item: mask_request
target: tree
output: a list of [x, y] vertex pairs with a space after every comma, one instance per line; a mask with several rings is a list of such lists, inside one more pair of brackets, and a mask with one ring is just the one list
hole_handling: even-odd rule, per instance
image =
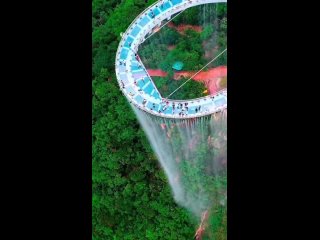
[[[134, 18], [148, 5], [152, 4], [155, 0], [150, 1], [146, 4], [141, 0], [92, 0], [92, 16], [93, 20], [92, 31], [92, 67], [93, 71], [92, 82], [92, 216], [93, 240], [99, 240], [110, 239], [114, 240], [157, 239], [169, 240], [176, 239], [191, 239], [197, 222], [192, 221], [188, 212], [177, 206], [173, 199], [165, 174], [160, 167], [148, 141], [125, 97], [120, 93], [114, 70], [114, 60], [120, 37], [120, 32], [124, 32]], [[187, 67], [193, 69], [192, 65], [201, 62], [201, 43], [193, 32], [189, 32], [178, 41], [176, 37], [177, 32], [172, 29], [164, 32], [168, 38], [164, 44], [159, 39], [149, 43], [157, 44], [157, 48], [151, 46], [142, 49], [146, 55], [151, 57], [149, 64], [164, 64], [169, 70], [168, 78], [164, 80], [160, 78], [155, 81], [164, 87], [170, 79], [174, 85], [167, 86], [167, 91], [171, 91], [179, 85], [182, 81], [172, 81], [173, 72], [169, 63], [177, 58], [187, 62]], [[177, 91], [177, 97], [188, 98], [202, 90], [201, 83], [190, 81], [185, 86], [188, 91], [184, 92]], [[178, 50], [167, 51], [166, 44], [177, 44], [181, 40], [185, 42], [177, 46]], [[221, 225], [214, 223], [219, 234], [223, 233], [226, 224], [224, 219]], [[190, 15], [188, 20], [193, 21]], [[164, 58], [168, 62], [163, 62]]]
[[207, 27], [206, 25], [201, 33], [201, 40], [205, 40], [209, 39], [212, 35], [214, 31], [214, 29], [212, 25], [207, 25]]

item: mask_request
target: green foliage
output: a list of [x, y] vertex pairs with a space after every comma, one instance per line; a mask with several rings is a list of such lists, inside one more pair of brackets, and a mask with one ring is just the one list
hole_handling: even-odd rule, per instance
[[227, 4], [218, 4], [216, 5], [217, 9], [217, 14], [218, 18], [226, 17], [227, 15]]
[[156, 69], [164, 58], [166, 57], [168, 53], [167, 46], [164, 44], [159, 44], [154, 43], [150, 44], [144, 45], [140, 47], [141, 49], [139, 53], [144, 64], [147, 68], [152, 68]]
[[[200, 97], [207, 95], [208, 94], [203, 93], [206, 89], [203, 83], [192, 80], [191, 80], [187, 83], [180, 89], [169, 98], [174, 99], [180, 100], [185, 99], [192, 99]], [[182, 77], [180, 80], [174, 80], [172, 77], [168, 76], [166, 77], [153, 77], [156, 86], [164, 97], [167, 96], [176, 89], [188, 79]]]
[[173, 45], [179, 42], [180, 36], [180, 34], [174, 29], [168, 27], [164, 27], [160, 32], [160, 37], [162, 40], [163, 44], [168, 45]]
[[[196, 223], [190, 220], [189, 213], [175, 204], [164, 172], [160, 167], [147, 139], [141, 129], [131, 108], [119, 89], [114, 70], [114, 60], [120, 37], [120, 33], [125, 31], [134, 18], [148, 5], [152, 4], [155, 0], [148, 1], [138, 0], [93, 0], [92, 6], [92, 111], [92, 223], [94, 240], [121, 240], [154, 239], [168, 240], [179, 239], [192, 239], [196, 227]], [[175, 30], [170, 29], [163, 32], [165, 41], [161, 46], [159, 41], [157, 46], [142, 48], [146, 55], [151, 57], [149, 64], [160, 64], [168, 55], [167, 44], [177, 44], [178, 51], [169, 56], [169, 60], [179, 58], [185, 62], [187, 68], [193, 69], [197, 62], [201, 62], [202, 51], [201, 42], [196, 40], [197, 33], [189, 32], [182, 39], [186, 42], [180, 44], [180, 38]], [[191, 81], [189, 95], [197, 88], [201, 89], [197, 82]], [[195, 21], [194, 17], [189, 16], [188, 21]], [[169, 75], [172, 79], [173, 73], [171, 68]], [[160, 82], [162, 88], [167, 82]], [[182, 81], [174, 81], [178, 84]], [[191, 39], [194, 43], [190, 44]]]
[[[172, 70], [172, 66], [176, 61], [180, 61], [184, 63], [184, 70], [198, 70], [203, 61], [202, 57], [203, 53], [203, 49], [201, 45], [201, 41], [198, 33], [192, 30], [187, 30], [185, 35], [180, 37], [180, 41], [177, 43], [176, 48], [169, 52], [166, 50], [157, 56], [162, 56], [162, 58], [158, 57], [158, 59], [154, 61], [154, 65], [158, 64], [157, 67], [159, 67], [163, 70], [167, 72]], [[143, 56], [143, 60], [144, 64], [149, 67], [147, 64], [149, 63], [148, 59], [150, 58], [147, 52], [142, 52]], [[161, 51], [162, 47], [157, 50]], [[156, 47], [151, 47], [154, 48]]]
[[100, 240], [109, 239], [113, 240], [160, 239], [188, 239], [192, 237], [194, 226], [186, 216], [186, 211], [178, 207], [173, 201], [166, 178], [157, 161], [146, 138], [137, 121], [135, 116], [125, 98], [119, 90], [114, 71], [114, 58], [120, 38], [119, 34], [125, 30], [137, 14], [144, 9], [143, 1], [119, 1], [93, 0], [93, 57], [92, 106], [92, 186], [93, 190], [92, 201], [92, 211], [93, 239]]
[[182, 24], [199, 25], [199, 17], [200, 11], [199, 13], [199, 8], [196, 7], [190, 8], [184, 11], [184, 13], [180, 15], [171, 21], [177, 25]]
[[221, 25], [220, 26], [221, 30], [226, 31], [227, 29], [227, 18], [225, 17], [223, 17], [221, 21]]
[[214, 31], [214, 29], [212, 25], [207, 25], [207, 27], [206, 25], [201, 33], [201, 38], [202, 40], [206, 40], [210, 38], [212, 35]]

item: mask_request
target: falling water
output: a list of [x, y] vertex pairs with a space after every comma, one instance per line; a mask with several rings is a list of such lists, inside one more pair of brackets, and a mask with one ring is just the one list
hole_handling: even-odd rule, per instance
[[[186, 208], [199, 217], [203, 211], [207, 210], [218, 204], [225, 204], [226, 200], [227, 146], [227, 111], [199, 118], [178, 120], [157, 117], [144, 112], [133, 107], [139, 121], [146, 134], [157, 157], [166, 175], [172, 190], [173, 197], [178, 204]], [[166, 57], [157, 55], [162, 52], [166, 52], [168, 45], [163, 31], [170, 27], [167, 25], [161, 30], [148, 39], [140, 46], [141, 52], [139, 52], [142, 61], [146, 68], [161, 68], [159, 63]], [[213, 26], [215, 30], [211, 37], [207, 39], [208, 45], [204, 46], [204, 50], [209, 51], [217, 45], [217, 31], [218, 27], [217, 12], [217, 4], [206, 4], [198, 6], [198, 25], [203, 28], [209, 25]], [[183, 12], [176, 20], [184, 17]], [[212, 63], [209, 67], [216, 67]]]
[[202, 212], [217, 204], [225, 204], [226, 196], [226, 184], [222, 184], [226, 179], [227, 149], [227, 129], [226, 125], [227, 117], [227, 111], [200, 118], [177, 120], [162, 118], [151, 115], [133, 107], [136, 114], [166, 175], [176, 202], [190, 211], [197, 216], [200, 216]]

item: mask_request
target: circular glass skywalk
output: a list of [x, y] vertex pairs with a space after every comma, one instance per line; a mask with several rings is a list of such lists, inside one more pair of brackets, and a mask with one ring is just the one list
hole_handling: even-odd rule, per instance
[[225, 0], [162, 0], [155, 3], [146, 9], [133, 21], [124, 34], [122, 34], [122, 38], [118, 47], [115, 64], [116, 74], [118, 82], [122, 91], [132, 105], [144, 111], [157, 116], [169, 118], [193, 118], [211, 114], [227, 108], [227, 88], [213, 95], [206, 96], [201, 98], [185, 100], [175, 100], [163, 98], [156, 87], [139, 57], [137, 53], [139, 45], [156, 29], [160, 27], [163, 20], [170, 20], [172, 15], [194, 6], [211, 3], [228, 2]]

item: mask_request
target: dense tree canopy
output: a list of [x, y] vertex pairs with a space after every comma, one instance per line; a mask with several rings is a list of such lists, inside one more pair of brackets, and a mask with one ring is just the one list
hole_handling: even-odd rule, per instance
[[[93, 240], [127, 240], [148, 239], [153, 240], [192, 239], [197, 224], [186, 210], [177, 206], [173, 199], [169, 185], [163, 171], [160, 167], [154, 154], [131, 108], [122, 94], [117, 83], [114, 68], [114, 60], [120, 37], [120, 33], [125, 31], [131, 22], [143, 9], [152, 4], [155, 0], [150, 1], [138, 0], [93, 0], [92, 5], [93, 9], [92, 16], [92, 98], [92, 139], [93, 143], [92, 150], [92, 212]], [[198, 52], [202, 49], [195, 40], [193, 48], [181, 58], [199, 58]], [[177, 44], [177, 33], [173, 30], [167, 30], [168, 38], [164, 44]], [[166, 46], [159, 46], [160, 51], [153, 54], [161, 54]], [[145, 48], [146, 54], [150, 53], [151, 49]], [[194, 37], [191, 32], [188, 37]]]
[[[183, 81], [179, 81], [173, 80], [174, 72], [173, 68], [174, 63], [178, 61], [184, 63], [182, 71], [197, 71], [207, 64], [211, 60], [226, 48], [227, 44], [227, 38], [226, 34], [227, 26], [226, 4], [206, 4], [187, 9], [172, 20], [173, 25], [167, 25], [147, 39], [140, 47], [138, 52], [146, 68], [151, 69], [160, 69], [168, 73], [168, 77], [153, 77], [154, 81], [160, 92], [164, 96], [168, 95], [181, 85]], [[206, 89], [203, 83], [190, 81], [171, 97], [174, 99], [188, 99], [201, 97], [207, 94], [202, 94]], [[227, 55], [226, 52], [212, 63], [207, 66], [204, 70], [215, 67], [227, 64]], [[187, 29], [183, 32], [179, 31], [175, 28], [187, 24], [194, 26], [201, 27], [202, 31], [198, 32], [193, 29]]]
[[93, 239], [99, 240], [110, 239], [117, 240], [130, 239], [190, 239], [195, 228], [186, 211], [175, 204], [172, 198], [170, 190], [163, 172], [160, 168], [154, 154], [129, 105], [119, 89], [114, 71], [114, 59], [120, 37], [120, 32], [124, 32], [126, 28], [140, 11], [152, 2], [138, 1], [127, 1], [93, 0], [93, 91], [92, 123], [93, 121], [92, 177], [93, 191], [92, 202]]

